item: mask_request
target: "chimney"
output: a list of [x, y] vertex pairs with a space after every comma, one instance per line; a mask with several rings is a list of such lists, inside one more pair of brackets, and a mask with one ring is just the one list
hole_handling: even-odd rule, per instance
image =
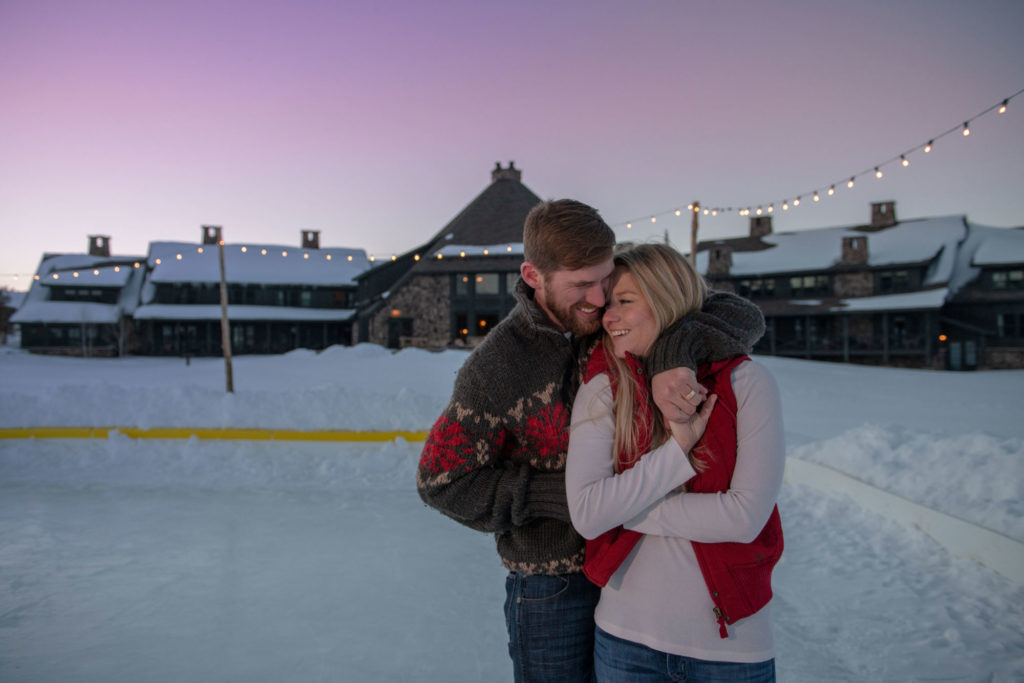
[[90, 256], [101, 257], [110, 257], [110, 237], [102, 235], [89, 235], [89, 248], [88, 253]]
[[897, 222], [895, 211], [895, 201], [880, 202], [872, 203], [871, 208], [871, 222], [870, 227], [873, 229], [881, 229], [895, 225]]
[[218, 245], [222, 239], [222, 230], [221, 226], [207, 225], [202, 225], [203, 233], [203, 239], [202, 243], [206, 245]]
[[708, 250], [708, 254], [709, 258], [708, 262], [707, 275], [709, 277], [729, 275], [732, 263], [732, 249], [724, 245], [712, 245]]
[[509, 179], [517, 181], [521, 181], [521, 170], [514, 168], [514, 161], [510, 161], [507, 169], [502, 167], [500, 162], [496, 162], [496, 166], [492, 171], [492, 182], [504, 179]]
[[868, 236], [849, 236], [842, 239], [842, 249], [840, 265], [866, 265], [868, 262]]
[[319, 231], [305, 230], [302, 233], [302, 248], [315, 249], [320, 249], [319, 235]]
[[772, 233], [772, 218], [769, 214], [765, 216], [755, 216], [750, 218], [750, 236], [753, 238], [759, 238]]

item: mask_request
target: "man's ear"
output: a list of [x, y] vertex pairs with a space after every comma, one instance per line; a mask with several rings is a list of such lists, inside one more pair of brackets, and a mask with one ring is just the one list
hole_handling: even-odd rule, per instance
[[524, 261], [520, 266], [521, 275], [525, 283], [534, 289], [540, 288], [543, 282], [543, 275], [532, 262]]

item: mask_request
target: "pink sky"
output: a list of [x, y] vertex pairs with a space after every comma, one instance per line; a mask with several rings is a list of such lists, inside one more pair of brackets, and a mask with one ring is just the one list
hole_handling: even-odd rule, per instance
[[[882, 181], [867, 176], [814, 205], [807, 195], [910, 150], [1024, 88], [1024, 2], [857, 1], [732, 2], [647, 0], [643, 2], [280, 2], [270, 0], [179, 2], [4, 0], [0, 5], [0, 285], [24, 290], [43, 252], [83, 252], [90, 234], [110, 235], [115, 254], [142, 254], [153, 240], [199, 241], [201, 224], [221, 224], [227, 241], [298, 244], [303, 229], [320, 230], [322, 245], [364, 248], [377, 257], [404, 252], [441, 228], [489, 183], [494, 162], [514, 160], [526, 185], [543, 198], [573, 197], [597, 206], [622, 240], [669, 236], [688, 249], [688, 220], [668, 213], [697, 198], [706, 206], [754, 207], [804, 194], [802, 207], [774, 215], [776, 232], [866, 222], [871, 201], [894, 199], [901, 219], [964, 213], [974, 222], [998, 226], [1024, 226], [1024, 95], [1002, 115], [989, 113], [972, 123], [972, 136], [947, 135], [929, 155], [909, 153], [910, 167], [885, 166]], [[748, 220], [734, 213], [701, 220], [701, 238], [745, 235]]]

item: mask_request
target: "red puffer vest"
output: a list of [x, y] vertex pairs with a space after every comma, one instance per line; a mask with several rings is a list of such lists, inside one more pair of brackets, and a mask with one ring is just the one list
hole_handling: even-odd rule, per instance
[[[758, 537], [750, 543], [692, 543], [700, 567], [714, 605], [715, 615], [721, 638], [728, 638], [726, 625], [756, 613], [772, 598], [771, 574], [782, 553], [784, 544], [780, 517], [776, 506]], [[697, 370], [698, 381], [718, 398], [705, 432], [698, 445], [702, 453], [710, 452], [713, 456], [705, 459], [709, 467], [686, 482], [686, 491], [698, 493], [727, 492], [735, 468], [737, 447], [736, 424], [737, 403], [731, 382], [731, 370], [750, 358], [740, 355], [731, 359], [703, 365]], [[643, 535], [620, 526], [587, 543], [584, 572], [591, 581], [603, 588]], [[641, 380], [634, 401], [638, 424], [646, 427], [640, 439], [640, 454], [650, 450], [652, 417], [647, 382]], [[599, 345], [589, 359], [584, 378], [586, 382], [600, 373], [608, 374], [615, 395], [617, 383], [611, 373], [603, 347]], [[626, 359], [631, 371], [643, 375], [642, 362], [628, 354]], [[637, 460], [636, 454], [619, 454], [623, 470], [631, 467]]]

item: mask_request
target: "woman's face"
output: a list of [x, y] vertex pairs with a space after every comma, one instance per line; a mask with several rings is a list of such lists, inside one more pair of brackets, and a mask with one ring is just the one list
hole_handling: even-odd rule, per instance
[[616, 267], [612, 275], [612, 291], [602, 322], [604, 329], [611, 338], [615, 355], [621, 359], [628, 352], [635, 356], [645, 356], [652, 346], [658, 335], [657, 325], [651, 308], [642, 294], [632, 274], [622, 266]]

